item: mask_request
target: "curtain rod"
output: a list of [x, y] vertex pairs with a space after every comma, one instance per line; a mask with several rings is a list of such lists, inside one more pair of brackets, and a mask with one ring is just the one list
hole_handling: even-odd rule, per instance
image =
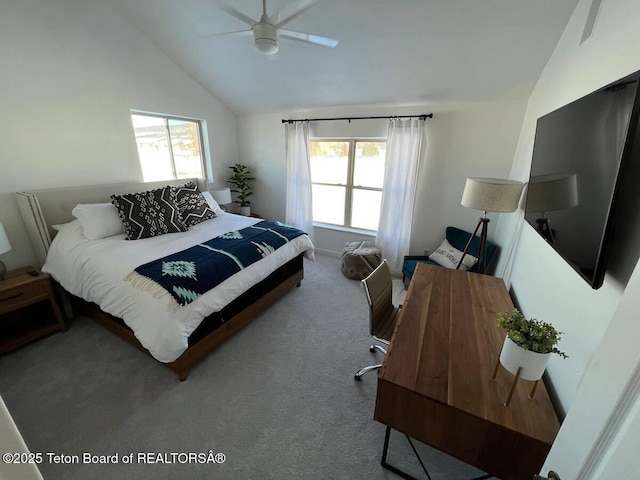
[[426, 120], [426, 118], [433, 118], [433, 113], [428, 113], [430, 114], [412, 115], [379, 116], [357, 117], [347, 117], [325, 118], [299, 119], [281, 119], [282, 123], [310, 122], [313, 121], [330, 121], [345, 120], [349, 121], [349, 123], [353, 120], [380, 119], [385, 119], [414, 118], [418, 118], [422, 120]]

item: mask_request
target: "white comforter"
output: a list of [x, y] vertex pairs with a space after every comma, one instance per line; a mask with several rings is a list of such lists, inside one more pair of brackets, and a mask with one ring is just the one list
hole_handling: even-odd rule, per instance
[[303, 252], [310, 259], [313, 255], [313, 245], [307, 235], [297, 237], [260, 261], [250, 265], [188, 305], [176, 308], [171, 296], [155, 299], [151, 295], [136, 288], [124, 279], [126, 275], [142, 264], [182, 250], [230, 231], [238, 230], [257, 223], [260, 219], [224, 213], [220, 213], [216, 219], [203, 222], [191, 228], [188, 232], [168, 234], [143, 240], [128, 241], [121, 235], [99, 240], [87, 240], [82, 233], [82, 226], [77, 220], [63, 226], [52, 242], [43, 271], [48, 273], [69, 292], [86, 300], [97, 304], [104, 311], [124, 320], [144, 347], [160, 362], [171, 362], [180, 356], [188, 346], [188, 338], [205, 317], [221, 309], [248, 289], [265, 278], [276, 269]]

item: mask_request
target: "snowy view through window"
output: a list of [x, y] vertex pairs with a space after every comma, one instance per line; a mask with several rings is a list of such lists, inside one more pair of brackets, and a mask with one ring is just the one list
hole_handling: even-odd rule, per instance
[[313, 191], [313, 220], [316, 222], [376, 231], [378, 227], [385, 165], [386, 142], [372, 141], [346, 140], [342, 141], [310, 141], [312, 187]]
[[179, 178], [203, 177], [203, 162], [199, 121], [168, 117], [137, 114], [132, 114], [132, 119], [144, 180], [145, 182]]

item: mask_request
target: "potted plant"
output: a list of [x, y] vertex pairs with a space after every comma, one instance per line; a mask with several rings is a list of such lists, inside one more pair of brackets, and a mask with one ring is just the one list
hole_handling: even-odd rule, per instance
[[241, 215], [250, 216], [250, 202], [248, 198], [253, 192], [250, 182], [255, 179], [247, 166], [241, 163], [237, 163], [229, 168], [233, 170], [233, 174], [229, 177], [228, 182], [234, 186], [230, 191], [237, 194], [235, 203], [239, 205]]
[[558, 332], [551, 324], [534, 319], [526, 319], [518, 309], [514, 309], [511, 313], [500, 313], [498, 317], [498, 325], [508, 331], [500, 356], [500, 363], [515, 376], [521, 367], [520, 378], [527, 380], [539, 380], [543, 374], [550, 356], [555, 353], [564, 358], [568, 358], [566, 354], [555, 346], [560, 342], [562, 332]]

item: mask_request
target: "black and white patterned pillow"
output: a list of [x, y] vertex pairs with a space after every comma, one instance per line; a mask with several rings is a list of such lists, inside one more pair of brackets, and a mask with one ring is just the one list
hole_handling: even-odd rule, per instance
[[182, 221], [187, 228], [207, 220], [216, 218], [214, 211], [209, 207], [207, 202], [202, 193], [198, 191], [197, 187], [193, 182], [189, 182], [181, 187], [173, 187], [176, 193], [176, 203], [178, 207]]
[[172, 187], [168, 186], [164, 188], [143, 192], [111, 196], [112, 202], [116, 208], [124, 226], [127, 240], [134, 240], [152, 237], [170, 233], [183, 232], [187, 230], [181, 219], [176, 202], [175, 193]]

